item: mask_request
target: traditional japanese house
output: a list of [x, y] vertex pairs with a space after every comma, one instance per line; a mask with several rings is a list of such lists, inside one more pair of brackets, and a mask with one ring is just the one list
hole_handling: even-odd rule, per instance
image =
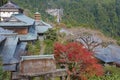
[[23, 14], [23, 9], [21, 9], [18, 5], [11, 1], [7, 1], [9, 2], [7, 3], [1, 7], [0, 8], [0, 19], [1, 17], [0, 27], [3, 27], [1, 28], [12, 30], [16, 33], [18, 33], [18, 38], [19, 36], [20, 41], [32, 41], [37, 39], [37, 35], [42, 35], [42, 37], [44, 33], [50, 28], [51, 28], [53, 27], [49, 24], [48, 24], [41, 20], [41, 16], [39, 12], [36, 12], [35, 15], [35, 19], [30, 18]]
[[5, 20], [9, 19], [9, 16], [10, 18], [12, 14], [18, 14], [23, 13], [23, 9], [21, 9], [18, 5], [13, 2], [9, 0], [8, 1], [8, 2], [2, 6], [0, 8], [0, 21], [7, 21]]
[[19, 39], [22, 41], [27, 41], [36, 40], [37, 38], [37, 34], [35, 30], [35, 23], [34, 19], [30, 18], [23, 14], [13, 14], [8, 20], [0, 22], [0, 26], [5, 29], [12, 30], [16, 33], [18, 33]]

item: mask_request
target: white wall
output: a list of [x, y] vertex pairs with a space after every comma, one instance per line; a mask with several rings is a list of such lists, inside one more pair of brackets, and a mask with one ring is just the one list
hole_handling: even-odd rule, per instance
[[13, 14], [18, 14], [18, 12], [0, 12], [0, 17], [9, 17]]

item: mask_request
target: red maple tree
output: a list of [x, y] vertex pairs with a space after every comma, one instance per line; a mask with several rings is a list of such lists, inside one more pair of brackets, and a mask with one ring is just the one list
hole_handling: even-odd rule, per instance
[[99, 76], [103, 75], [103, 69], [101, 65], [99, 64], [97, 59], [93, 57], [93, 54], [85, 48], [82, 44], [75, 42], [71, 42], [66, 44], [65, 45], [60, 43], [55, 43], [54, 48], [54, 53], [56, 61], [62, 64], [65, 64], [67, 69], [68, 69], [68, 74], [71, 78], [72, 79], [87, 80], [88, 77], [95, 76], [93, 75]]

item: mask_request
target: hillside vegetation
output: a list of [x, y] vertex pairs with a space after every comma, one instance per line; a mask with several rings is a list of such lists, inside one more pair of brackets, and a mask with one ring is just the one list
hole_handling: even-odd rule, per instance
[[[120, 27], [120, 0], [12, 0], [15, 2], [19, 5], [25, 9], [29, 10], [30, 14], [31, 12], [33, 13], [37, 10], [41, 13], [43, 20], [54, 21], [54, 18], [46, 13], [45, 12], [46, 9], [51, 8], [63, 8], [64, 10], [64, 14], [62, 18], [62, 23], [64, 23], [69, 27], [75, 26], [79, 26], [88, 27], [101, 30], [103, 33], [113, 38], [115, 38], [119, 40], [120, 32], [119, 33]], [[32, 16], [34, 15], [29, 15]], [[39, 9], [36, 9], [37, 8]]]

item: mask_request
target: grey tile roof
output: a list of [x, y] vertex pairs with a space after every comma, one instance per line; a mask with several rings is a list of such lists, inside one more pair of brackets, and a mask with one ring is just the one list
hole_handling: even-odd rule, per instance
[[0, 22], [0, 26], [3, 27], [15, 27], [19, 26], [17, 27], [21, 26], [19, 27], [23, 26], [26, 27], [24, 26], [29, 26], [29, 25], [23, 22]]
[[12, 16], [23, 22], [28, 23], [26, 24], [33, 25], [35, 21], [35, 20], [23, 14], [13, 14]]
[[[13, 43], [10, 44], [9, 45], [7, 44], [7, 47], [9, 47], [9, 49], [5, 47], [4, 48], [6, 48], [5, 50], [7, 51], [4, 51], [4, 53], [2, 53], [2, 61], [3, 61], [3, 70], [5, 70], [5, 71], [16, 71], [17, 63], [19, 63], [21, 59], [21, 56], [25, 55], [25, 50], [27, 45], [27, 42], [21, 42], [19, 44], [16, 44], [17, 43], [17, 40], [16, 41], [14, 40], [14, 45], [10, 45], [13, 44]], [[10, 47], [12, 47], [11, 50]], [[6, 54], [5, 52], [7, 52]], [[10, 39], [9, 39], [10, 40]], [[11, 39], [12, 40], [12, 39]], [[15, 44], [16, 44], [16, 45]]]
[[8, 65], [3, 65], [3, 70], [6, 71], [16, 71], [16, 64], [12, 64]]
[[36, 40], [37, 38], [37, 33], [29, 33], [25, 35], [18, 35], [18, 36], [20, 40], [21, 41], [25, 41]]
[[10, 1], [7, 1], [9, 2], [5, 4], [0, 8], [20, 8], [18, 5]]
[[1, 55], [3, 48], [5, 41], [6, 40], [4, 40], [0, 42], [0, 58], [1, 56]]
[[52, 28], [52, 26], [48, 24], [41, 20], [42, 21], [36, 21], [35, 24], [36, 28], [35, 26], [37, 33], [42, 33], [46, 32], [49, 28]]
[[109, 46], [105, 48], [101, 48], [97, 50], [95, 50], [95, 57], [96, 57], [101, 60], [105, 62], [113, 62], [120, 61], [120, 46], [114, 45], [109, 45]]
[[2, 53], [1, 54], [3, 62], [3, 64], [9, 64], [18, 63], [18, 60], [17, 59], [13, 57], [17, 46], [18, 41], [18, 37], [10, 37], [8, 38], [7, 38], [3, 47]]
[[6, 34], [13, 33], [13, 31], [5, 29], [4, 29], [0, 27], [0, 44], [6, 37], [6, 36], [2, 34]]
[[13, 31], [11, 30], [3, 29], [1, 26], [0, 28], [0, 34], [4, 33], [8, 34], [6, 33], [13, 33]]
[[5, 36], [1, 36], [0, 34], [0, 44], [6, 37]]
[[14, 56], [19, 62], [21, 58], [21, 56], [27, 55], [25, 54], [27, 43], [28, 42], [21, 42], [17, 45], [16, 50]]
[[[22, 27], [33, 25], [34, 25], [34, 19], [31, 18], [26, 16], [27, 15], [21, 14], [14, 14], [6, 21], [0, 22], [0, 26], [3, 27], [10, 27], [8, 26], [13, 27], [19, 26]], [[13, 18], [17, 20], [18, 21], [11, 21], [12, 18], [13, 20]]]

